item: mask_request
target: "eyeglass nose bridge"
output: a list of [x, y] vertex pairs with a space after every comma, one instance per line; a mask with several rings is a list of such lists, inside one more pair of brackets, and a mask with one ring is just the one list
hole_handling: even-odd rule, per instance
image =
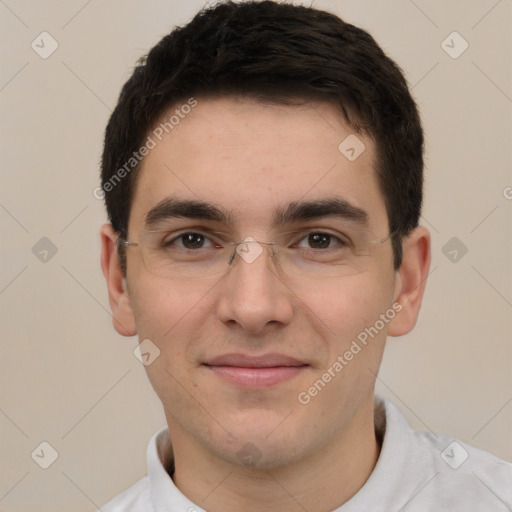
[[[234, 247], [234, 249], [228, 261], [228, 265], [231, 266], [234, 260], [237, 253], [247, 263], [252, 263], [262, 254], [263, 250], [262, 245], [271, 246], [277, 245], [277, 242], [261, 242], [250, 236], [241, 241], [229, 244]], [[272, 251], [271, 255], [274, 256], [280, 251]], [[250, 250], [250, 245], [251, 244], [254, 249]], [[241, 248], [245, 246], [245, 249]]]

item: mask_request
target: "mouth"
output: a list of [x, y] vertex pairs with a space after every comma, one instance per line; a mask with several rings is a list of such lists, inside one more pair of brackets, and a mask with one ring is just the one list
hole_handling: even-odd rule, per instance
[[207, 361], [202, 365], [216, 376], [240, 387], [249, 388], [257, 388], [273, 386], [290, 379], [298, 375], [307, 369], [309, 365], [294, 358], [279, 354], [269, 354], [261, 356], [250, 356], [242, 354], [226, 354]]

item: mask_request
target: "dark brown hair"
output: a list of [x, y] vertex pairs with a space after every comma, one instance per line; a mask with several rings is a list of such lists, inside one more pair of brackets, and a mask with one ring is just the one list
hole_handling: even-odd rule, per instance
[[129, 215], [139, 164], [132, 160], [133, 170], [125, 165], [143, 144], [152, 129], [172, 106], [202, 97], [245, 96], [265, 101], [286, 104], [298, 99], [328, 101], [338, 106], [345, 119], [354, 131], [366, 133], [375, 141], [377, 152], [377, 176], [386, 205], [390, 232], [395, 233], [393, 237], [394, 264], [397, 269], [402, 261], [402, 238], [418, 225], [422, 201], [423, 169], [423, 133], [418, 112], [400, 68], [387, 56], [367, 32], [343, 21], [334, 14], [308, 7], [270, 1], [223, 2], [200, 11], [186, 26], [176, 28], [159, 42], [136, 66], [132, 75], [123, 87], [118, 102], [106, 129], [101, 169], [102, 186], [109, 218], [115, 230], [122, 237], [127, 236]]

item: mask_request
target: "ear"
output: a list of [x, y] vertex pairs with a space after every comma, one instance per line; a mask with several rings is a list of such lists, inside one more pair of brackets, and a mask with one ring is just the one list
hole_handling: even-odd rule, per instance
[[110, 223], [102, 226], [100, 233], [101, 239], [101, 265], [107, 284], [109, 296], [109, 300], [113, 319], [113, 325], [117, 332], [124, 336], [133, 336], [137, 334], [135, 320], [129, 297], [125, 279], [120, 265], [117, 248], [117, 234]]
[[[419, 314], [430, 266], [430, 254], [431, 242], [429, 230], [420, 226], [411, 231], [410, 235], [403, 240], [403, 260], [396, 277], [395, 301], [398, 313], [390, 323], [388, 332], [389, 336], [401, 336], [411, 331], [415, 325]], [[398, 305], [402, 306], [399, 311]]]

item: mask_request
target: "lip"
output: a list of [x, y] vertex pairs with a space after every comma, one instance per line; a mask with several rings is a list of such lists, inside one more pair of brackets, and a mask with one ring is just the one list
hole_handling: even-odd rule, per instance
[[205, 364], [209, 366], [229, 366], [251, 368], [289, 367], [303, 366], [305, 363], [294, 358], [284, 355], [276, 353], [272, 353], [256, 356], [234, 353], [227, 353], [208, 360]]
[[260, 356], [253, 356], [232, 353], [218, 356], [207, 361], [204, 366], [218, 377], [228, 381], [241, 387], [252, 388], [267, 387], [272, 386], [290, 379], [294, 377], [309, 367], [309, 365], [291, 357], [280, 354], [268, 354]]

